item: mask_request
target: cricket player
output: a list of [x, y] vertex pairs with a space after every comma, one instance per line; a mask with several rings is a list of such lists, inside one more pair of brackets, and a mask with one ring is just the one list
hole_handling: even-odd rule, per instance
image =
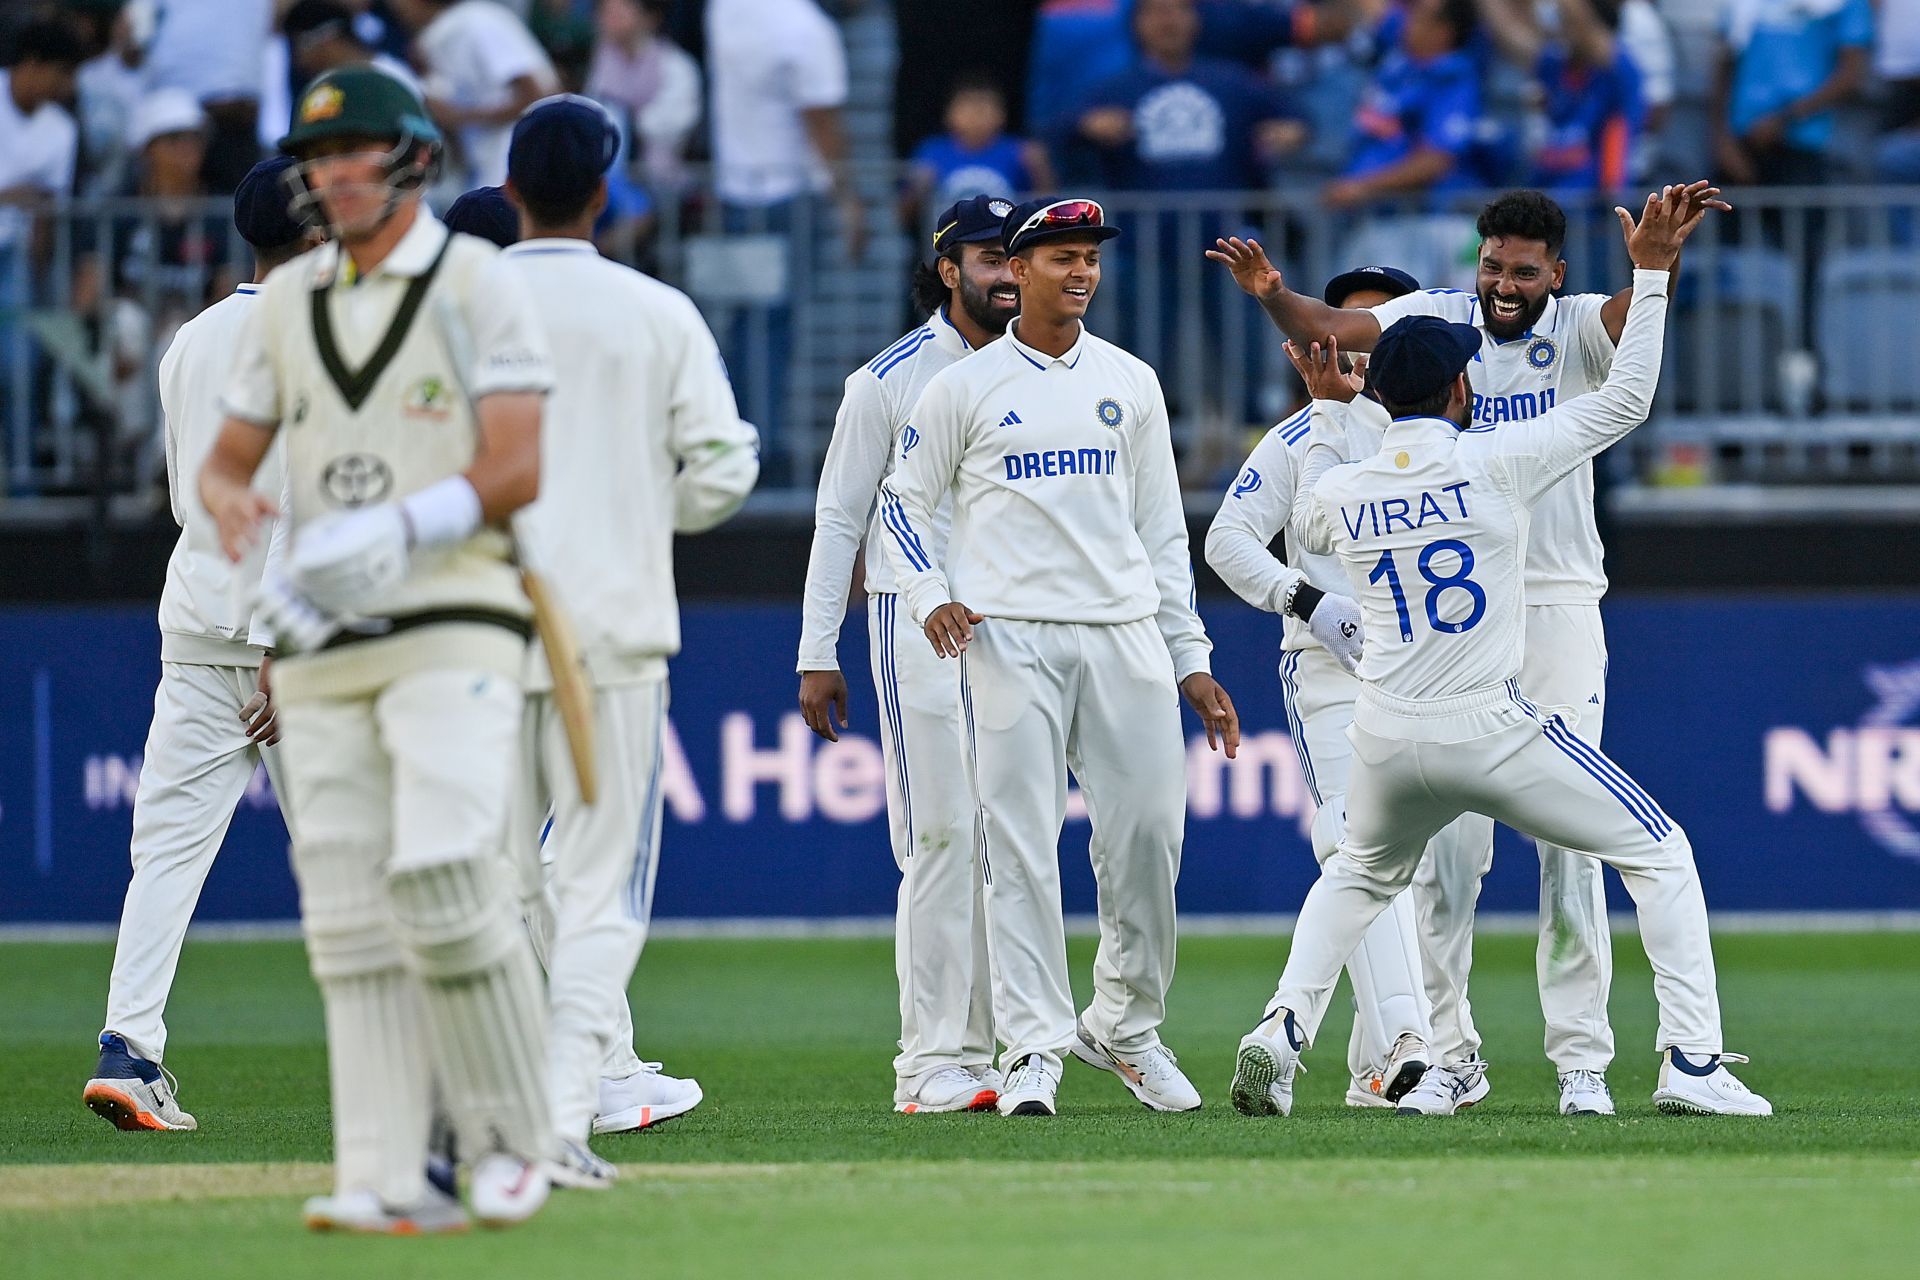
[[[592, 689], [598, 802], [582, 802], [543, 650], [533, 654], [523, 740], [523, 785], [514, 828], [518, 863], [541, 885], [529, 914], [546, 954], [551, 1006], [549, 1061], [561, 1185], [605, 1187], [614, 1168], [588, 1150], [589, 1133], [633, 1130], [690, 1111], [702, 1098], [697, 1082], [670, 1077], [636, 1057], [626, 990], [646, 935], [659, 850], [662, 798], [659, 781], [668, 701], [667, 661], [680, 647], [672, 567], [672, 535], [711, 529], [737, 511], [758, 477], [757, 434], [740, 419], [715, 340], [688, 296], [598, 254], [591, 231], [608, 198], [606, 174], [621, 142], [608, 110], [590, 99], [564, 94], [538, 102], [514, 125], [506, 193], [518, 208], [523, 236], [505, 251], [532, 293], [534, 315], [552, 345], [555, 381], [542, 434], [541, 496], [516, 521], [523, 557], [543, 573], [574, 625]], [[542, 860], [541, 827], [551, 811], [552, 826]]]
[[[1238, 715], [1207, 669], [1211, 645], [1193, 605], [1192, 571], [1164, 400], [1151, 367], [1086, 331], [1082, 318], [1099, 284], [1101, 244], [1116, 234], [1097, 201], [1056, 198], [1024, 203], [1007, 214], [1002, 235], [1020, 293], [1020, 314], [1003, 339], [934, 376], [901, 433], [894, 472], [884, 481], [881, 502], [896, 585], [937, 653], [961, 659], [962, 697], [975, 780], [1006, 1082], [996, 1103], [1001, 1115], [1054, 1115], [1065, 1051], [1119, 1076], [1137, 1099], [1153, 1110], [1197, 1110], [1202, 1100], [1158, 1035], [1176, 955], [1175, 887], [1185, 820], [1185, 752], [1177, 698], [1183, 693], [1205, 723], [1210, 744], [1237, 755]], [[1057, 859], [1070, 768], [1081, 785], [1092, 825], [1090, 856], [1099, 890], [1100, 937], [1091, 1006], [1076, 1020], [1068, 976]], [[953, 529], [942, 560], [933, 559], [927, 538], [950, 491]]]
[[[287, 807], [276, 750], [278, 730], [270, 697], [267, 650], [272, 641], [252, 614], [263, 559], [234, 566], [221, 550], [217, 527], [198, 496], [196, 477], [223, 421], [218, 405], [242, 328], [266, 274], [319, 241], [288, 209], [291, 197], [281, 180], [293, 161], [282, 156], [255, 165], [234, 194], [234, 225], [256, 255], [253, 279], [182, 326], [160, 363], [159, 382], [171, 508], [181, 533], [170, 558], [159, 610], [163, 667], [134, 802], [130, 879], [117, 944], [98, 1063], [82, 1095], [87, 1106], [123, 1130], [193, 1130], [198, 1122], [179, 1105], [171, 1075], [162, 1067], [168, 1034], [163, 1015], [187, 929], [209, 870], [258, 763], [265, 765], [284, 813]], [[281, 453], [272, 449], [258, 475], [263, 488], [280, 491]], [[284, 522], [274, 522], [271, 560], [283, 558]]]
[[[1229, 586], [1252, 605], [1283, 616], [1280, 676], [1289, 731], [1317, 806], [1315, 853], [1326, 857], [1337, 842], [1337, 821], [1343, 809], [1351, 752], [1347, 737], [1359, 684], [1352, 674], [1361, 650], [1358, 608], [1346, 593], [1346, 578], [1333, 558], [1304, 553], [1291, 518], [1312, 423], [1309, 410], [1302, 410], [1263, 436], [1226, 495], [1207, 535], [1206, 558]], [[1347, 1105], [1389, 1109], [1418, 1084], [1429, 1066], [1432, 1032], [1411, 894], [1401, 894], [1368, 930], [1347, 965], [1356, 1004], [1348, 1057], [1352, 1078]], [[1330, 280], [1324, 295], [1328, 305], [1347, 308], [1375, 306], [1420, 289], [1413, 277], [1392, 267], [1363, 266]], [[1479, 815], [1464, 815], [1435, 838], [1436, 844], [1460, 842], [1466, 850], [1491, 837], [1491, 823]], [[1342, 394], [1356, 396], [1364, 374], [1354, 368], [1337, 382]], [[1284, 529], [1287, 559], [1280, 561], [1267, 548]], [[1361, 456], [1378, 448], [1380, 429], [1372, 426]]]
[[[1525, 636], [1525, 561], [1531, 511], [1562, 479], [1646, 418], [1657, 383], [1670, 274], [1684, 240], [1706, 214], [1683, 186], [1650, 196], [1639, 223], [1618, 209], [1635, 273], [1632, 302], [1617, 358], [1602, 388], [1495, 432], [1471, 432], [1471, 365], [1483, 339], [1478, 329], [1429, 317], [1409, 317], [1388, 327], [1375, 348], [1369, 376], [1392, 420], [1377, 453], [1340, 466], [1345, 434], [1317, 429], [1307, 460], [1301, 534], [1308, 552], [1336, 555], [1362, 607], [1368, 639], [1350, 736], [1353, 748], [1344, 835], [1302, 908], [1285, 972], [1257, 1027], [1240, 1042], [1231, 1093], [1236, 1109], [1251, 1115], [1289, 1114], [1299, 1053], [1312, 1042], [1340, 967], [1389, 900], [1408, 886], [1428, 839], [1468, 809], [1615, 866], [1634, 898], [1660, 1010], [1658, 1108], [1671, 1113], [1768, 1115], [1772, 1108], [1726, 1070], [1721, 1024], [1705, 905], [1688, 837], [1631, 778], [1562, 720], [1525, 699], [1518, 682]], [[1452, 1098], [1463, 1097], [1478, 1075], [1441, 1068], [1421, 1082], [1444, 1081]], [[1324, 371], [1337, 338], [1311, 354]], [[1433, 1114], [1403, 1099], [1402, 1113]]]
[[538, 492], [540, 422], [552, 368], [525, 284], [491, 244], [446, 232], [421, 203], [440, 156], [440, 135], [409, 88], [377, 69], [350, 67], [323, 74], [302, 95], [281, 148], [298, 159], [299, 208], [318, 210], [335, 241], [276, 270], [260, 289], [224, 400], [228, 418], [201, 476], [201, 492], [230, 558], [242, 556], [276, 505], [248, 483], [284, 429], [292, 539], [286, 575], [263, 582], [263, 607], [284, 655], [275, 665], [305, 936], [328, 1022], [336, 1192], [307, 1202], [312, 1228], [407, 1234], [460, 1229], [466, 1212], [425, 1180], [432, 1083], [438, 1083], [471, 1167], [470, 1202], [479, 1221], [500, 1226], [526, 1219], [546, 1200], [553, 1135], [546, 1083], [544, 994], [502, 848], [518, 760], [529, 609], [502, 524]]
[[[1343, 352], [1368, 351], [1386, 326], [1409, 315], [1428, 314], [1479, 328], [1484, 340], [1474, 359], [1473, 426], [1493, 429], [1527, 419], [1602, 384], [1627, 317], [1631, 294], [1556, 296], [1565, 276], [1566, 216], [1550, 198], [1536, 191], [1514, 191], [1495, 199], [1481, 212], [1477, 292], [1437, 289], [1412, 293], [1367, 310], [1340, 310], [1288, 290], [1256, 242], [1222, 241], [1207, 256], [1223, 263], [1291, 340], [1301, 345], [1332, 335]], [[1607, 585], [1594, 513], [1592, 464], [1584, 462], [1536, 510], [1526, 569], [1526, 654], [1520, 682], [1528, 697], [1598, 744], [1605, 710], [1607, 657], [1599, 604]], [[1559, 1074], [1562, 1114], [1611, 1114], [1614, 1106], [1604, 1077], [1615, 1050], [1607, 1012], [1612, 963], [1601, 868], [1549, 842], [1538, 846], [1542, 878], [1537, 968], [1548, 1056]], [[1471, 965], [1473, 910], [1493, 853], [1490, 836], [1475, 859], [1436, 859], [1423, 869], [1414, 891], [1439, 1055], [1450, 1065], [1479, 1072], [1475, 1093], [1487, 1096], [1483, 1061], [1465, 990]], [[1729, 208], [1705, 181], [1688, 186], [1689, 198], [1708, 210]]]
[[[819, 482], [798, 662], [801, 710], [816, 733], [833, 742], [846, 722], [847, 686], [835, 651], [857, 557], [864, 542], [872, 675], [881, 717], [891, 845], [901, 875], [895, 933], [901, 1028], [893, 1107], [908, 1114], [992, 1109], [1001, 1080], [993, 1065], [995, 1034], [975, 802], [968, 779], [959, 672], [930, 650], [917, 623], [900, 606], [897, 578], [883, 548], [887, 527], [876, 501], [914, 404], [935, 374], [999, 338], [1020, 305], [1001, 233], [1010, 202], [981, 194], [952, 204], [935, 220], [934, 264], [917, 270], [915, 301], [929, 319], [850, 375]], [[941, 500], [921, 536], [932, 557], [944, 557], [951, 502]]]

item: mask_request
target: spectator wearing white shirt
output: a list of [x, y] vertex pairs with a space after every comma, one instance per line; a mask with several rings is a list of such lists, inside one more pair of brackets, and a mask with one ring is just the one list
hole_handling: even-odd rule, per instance
[[[831, 195], [851, 258], [860, 258], [865, 240], [863, 212], [847, 166], [848, 144], [840, 113], [849, 93], [846, 51], [838, 28], [813, 0], [710, 0], [704, 15], [715, 184], [728, 233], [786, 237], [786, 298], [808, 294], [817, 246], [827, 229], [819, 198]], [[743, 310], [730, 327], [727, 356], [731, 369], [761, 371], [742, 386], [745, 416], [763, 426], [765, 478], [777, 482], [785, 478], [784, 417], [792, 309], [783, 302], [764, 306], [760, 325]], [[749, 336], [764, 336], [765, 350], [749, 348]]]
[[505, 181], [511, 126], [528, 106], [561, 88], [554, 65], [519, 18], [504, 5], [488, 0], [391, 0], [395, 15], [416, 33], [415, 52], [426, 73], [426, 106], [436, 122], [456, 138], [464, 171], [462, 188], [499, 184]]
[[685, 151], [701, 116], [703, 83], [698, 63], [662, 32], [669, 7], [665, 0], [598, 0], [595, 11], [595, 43], [586, 92], [631, 120], [630, 130], [645, 180], [657, 196], [677, 192], [685, 186]]
[[29, 24], [16, 36], [14, 63], [0, 73], [0, 416], [15, 426], [27, 421], [31, 398], [32, 355], [25, 336], [9, 319], [29, 304], [36, 227], [33, 214], [45, 204], [72, 191], [78, 143], [78, 127], [62, 104], [72, 100], [84, 51], [76, 36], [62, 22], [46, 21]]
[[258, 125], [261, 89], [261, 69], [271, 39], [274, 17], [274, 0], [169, 0], [156, 8], [157, 21], [145, 61], [145, 87], [148, 91], [175, 88], [190, 92], [208, 113], [211, 129], [203, 174], [211, 193], [232, 194], [260, 156]]

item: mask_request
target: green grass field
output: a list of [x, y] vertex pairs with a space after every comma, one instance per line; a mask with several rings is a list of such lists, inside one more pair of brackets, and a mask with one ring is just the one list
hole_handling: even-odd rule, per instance
[[[1491, 1100], [1454, 1120], [1419, 1120], [1343, 1107], [1345, 1012], [1329, 1018], [1290, 1120], [1248, 1121], [1224, 1104], [1233, 1048], [1272, 988], [1283, 940], [1195, 937], [1185, 942], [1165, 1036], [1209, 1101], [1200, 1114], [1158, 1117], [1139, 1108], [1109, 1076], [1069, 1063], [1057, 1120], [895, 1116], [889, 1109], [894, 1011], [890, 944], [877, 941], [660, 941], [648, 949], [635, 985], [642, 1051], [702, 1080], [708, 1100], [697, 1113], [654, 1132], [596, 1142], [626, 1173], [613, 1193], [560, 1195], [537, 1221], [514, 1232], [417, 1241], [312, 1237], [298, 1227], [299, 1198], [327, 1186], [326, 1081], [317, 996], [294, 944], [190, 944], [172, 1005], [170, 1064], [203, 1128], [193, 1135], [118, 1134], [81, 1106], [111, 953], [101, 945], [0, 944], [0, 1055], [8, 1112], [0, 1128], [0, 1274], [15, 1280], [111, 1273], [156, 1280], [237, 1276], [797, 1275], [903, 1277], [1095, 1269], [1113, 1275], [1451, 1274], [1490, 1277], [1673, 1275], [1913, 1276], [1920, 1253], [1920, 934], [1725, 936], [1717, 945], [1730, 1048], [1756, 1058], [1743, 1076], [1776, 1103], [1772, 1121], [1667, 1118], [1652, 1111], [1654, 1017], [1646, 964], [1629, 936], [1616, 940], [1617, 1119], [1562, 1120], [1541, 1047], [1530, 938], [1482, 940], [1474, 1000], [1494, 1068]], [[1088, 972], [1091, 945], [1075, 945], [1076, 972]]]

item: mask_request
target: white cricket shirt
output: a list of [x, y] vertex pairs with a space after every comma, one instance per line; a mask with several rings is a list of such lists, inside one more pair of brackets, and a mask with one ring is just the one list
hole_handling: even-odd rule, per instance
[[[1486, 331], [1476, 293], [1439, 289], [1416, 292], [1371, 309], [1383, 329], [1407, 315], [1432, 315], [1481, 328], [1484, 344], [1467, 371], [1473, 390], [1473, 426], [1499, 429], [1503, 424], [1526, 420], [1599, 386], [1607, 376], [1615, 351], [1599, 313], [1608, 296], [1589, 294], [1550, 298], [1536, 324], [1523, 336], [1500, 343]], [[1535, 535], [1527, 552], [1526, 579], [1529, 604], [1594, 603], [1606, 593], [1603, 550], [1594, 518], [1594, 483], [1590, 463], [1583, 463], [1561, 488], [1543, 500], [1532, 516]]]
[[[510, 101], [512, 81], [530, 75], [544, 94], [556, 93], [561, 85], [552, 63], [520, 18], [493, 0], [463, 0], [447, 9], [420, 31], [416, 43], [428, 67], [428, 91], [461, 107], [491, 109]], [[467, 126], [458, 131], [471, 186], [499, 185], [505, 180], [512, 121], [504, 124]]]
[[180, 87], [204, 103], [258, 98], [261, 91], [261, 66], [275, 23], [275, 3], [271, 0], [170, 0], [159, 5], [157, 20], [143, 63], [147, 91]]
[[838, 28], [813, 0], [709, 0], [705, 22], [716, 191], [726, 203], [755, 206], [775, 204], [829, 188], [829, 172], [804, 129], [802, 110], [843, 106], [849, 93], [845, 48]]
[[[1177, 680], [1208, 669], [1209, 641], [1194, 607], [1192, 567], [1164, 399], [1156, 375], [1146, 363], [1084, 330], [1063, 357], [1048, 356], [1017, 339], [1017, 320], [1006, 336], [933, 376], [901, 432], [894, 471], [882, 484], [881, 513], [900, 591], [918, 622], [951, 600], [989, 617], [1060, 623], [1119, 624], [1154, 618], [1173, 660]], [[944, 560], [934, 560], [926, 537], [949, 490], [953, 501], [951, 537]]]
[[[13, 97], [9, 70], [0, 69], [0, 190], [21, 186], [33, 188], [53, 197], [65, 196], [72, 190], [78, 144], [78, 126], [65, 110], [54, 103], [43, 103], [30, 115], [21, 112]], [[22, 237], [31, 222], [21, 210], [0, 204], [0, 247], [6, 247]]]
[[[673, 535], [710, 529], [738, 511], [758, 475], [758, 433], [740, 418], [715, 340], [694, 303], [680, 291], [601, 256], [591, 243], [574, 239], [532, 239], [504, 250], [533, 297], [533, 318], [545, 330], [555, 375], [542, 428], [542, 473], [539, 497], [514, 521], [524, 556], [547, 577], [571, 617], [589, 672], [598, 683], [665, 675], [665, 660], [681, 647], [673, 568]], [[536, 661], [535, 682], [551, 679]]]
[[1307, 461], [1302, 536], [1310, 550], [1336, 553], [1362, 611], [1366, 638], [1355, 724], [1371, 733], [1417, 741], [1455, 741], [1499, 727], [1485, 720], [1516, 696], [1531, 587], [1523, 579], [1532, 512], [1563, 478], [1641, 423], [1649, 412], [1660, 369], [1669, 277], [1665, 271], [1635, 271], [1633, 304], [1613, 371], [1600, 390], [1559, 404], [1538, 416], [1490, 431], [1462, 432], [1443, 418], [1396, 419], [1386, 430], [1380, 451], [1362, 461], [1332, 466], [1341, 444], [1315, 436]]
[[[171, 511], [181, 533], [170, 557], [158, 614], [163, 660], [201, 665], [258, 666], [261, 648], [272, 645], [272, 636], [252, 624], [253, 604], [263, 569], [262, 557], [251, 556], [236, 566], [221, 549], [217, 524], [200, 499], [198, 476], [225, 422], [220, 400], [258, 286], [245, 284], [182, 325], [159, 363], [158, 378]], [[284, 500], [283, 448], [276, 440], [256, 474], [253, 487]], [[269, 540], [268, 558], [277, 561], [284, 550], [286, 521], [275, 519]]]
[[[817, 489], [815, 526], [804, 593], [802, 630], [797, 671], [838, 670], [837, 639], [846, 610], [856, 552], [865, 539], [865, 588], [870, 595], [896, 592], [895, 570], [881, 543], [887, 535], [877, 504], [881, 482], [893, 469], [898, 437], [923, 389], [933, 376], [972, 351], [942, 310], [933, 314], [925, 324], [901, 337], [848, 377]], [[930, 560], [944, 562], [951, 518], [951, 502], [943, 500], [921, 533]]]

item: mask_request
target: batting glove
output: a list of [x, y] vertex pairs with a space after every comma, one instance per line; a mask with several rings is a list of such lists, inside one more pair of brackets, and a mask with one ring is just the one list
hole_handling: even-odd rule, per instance
[[361, 613], [369, 601], [401, 582], [408, 570], [410, 549], [408, 525], [399, 504], [385, 503], [353, 511], [330, 514], [319, 518], [297, 535], [290, 565], [292, 582], [297, 591], [321, 611], [339, 616]]
[[339, 624], [314, 606], [287, 578], [276, 572], [270, 572], [262, 580], [255, 602], [255, 612], [261, 623], [273, 637], [275, 650], [284, 653], [308, 652], [319, 648], [339, 630]]
[[1350, 674], [1358, 670], [1364, 639], [1361, 613], [1355, 600], [1342, 595], [1326, 594], [1315, 606], [1308, 621], [1308, 630]]

